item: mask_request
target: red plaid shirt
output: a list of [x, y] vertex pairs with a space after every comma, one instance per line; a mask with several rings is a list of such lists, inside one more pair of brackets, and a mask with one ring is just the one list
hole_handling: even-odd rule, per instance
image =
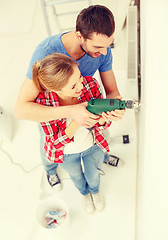
[[[63, 119], [59, 119], [46, 122], [42, 122], [40, 123], [46, 135], [45, 142], [44, 146], [45, 152], [49, 160], [54, 163], [62, 163], [63, 161], [63, 156], [64, 146], [72, 141], [74, 141], [74, 137], [71, 139], [67, 138], [69, 137], [65, 134], [66, 124], [66, 118], [61, 118]], [[91, 77], [87, 77], [83, 78], [83, 83], [84, 87], [83, 87], [81, 95], [78, 98], [79, 103], [85, 102], [90, 100], [92, 98], [102, 98], [102, 94], [101, 94], [99, 85], [96, 79], [95, 79]], [[109, 152], [109, 147], [107, 142], [104, 137], [103, 130], [110, 126], [111, 124], [112, 123], [107, 123], [103, 126], [102, 126], [97, 123], [94, 127], [95, 142], [105, 153]], [[40, 93], [36, 99], [36, 103], [44, 105], [56, 107], [60, 106], [58, 98], [56, 92], [47, 91], [46, 92]]]

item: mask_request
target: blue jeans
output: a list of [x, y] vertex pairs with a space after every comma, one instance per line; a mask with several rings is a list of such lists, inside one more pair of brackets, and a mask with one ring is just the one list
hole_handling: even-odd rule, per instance
[[[97, 144], [96, 143], [93, 147], [86, 150], [80, 153], [72, 154], [65, 154], [63, 158], [63, 163], [60, 164], [61, 167], [67, 171], [73, 182], [82, 195], [87, 195], [90, 191], [90, 193], [95, 194], [99, 192], [100, 178], [100, 173], [99, 169], [101, 169], [104, 158], [104, 152], [99, 148]], [[82, 170], [81, 159], [83, 160], [84, 172]]]
[[[45, 153], [44, 146], [45, 138], [45, 134], [40, 124], [38, 122], [38, 126], [40, 131], [40, 155], [45, 169], [48, 175], [54, 175], [56, 172], [56, 168], [57, 170], [58, 165], [57, 163], [53, 163], [48, 160]], [[102, 160], [107, 161], [108, 161], [109, 157], [108, 154], [104, 154], [104, 159]]]

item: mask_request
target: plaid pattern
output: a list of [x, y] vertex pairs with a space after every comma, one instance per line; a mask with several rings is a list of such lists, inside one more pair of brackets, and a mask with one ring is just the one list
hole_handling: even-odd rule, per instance
[[[69, 137], [65, 134], [66, 124], [66, 118], [61, 118], [63, 119], [59, 119], [46, 122], [41, 122], [41, 125], [46, 135], [45, 142], [44, 146], [45, 152], [49, 160], [54, 163], [62, 163], [63, 161], [63, 154], [64, 146], [72, 141], [74, 141], [74, 137], [71, 139], [67, 138]], [[103, 98], [97, 80], [91, 77], [86, 77], [84, 78], [83, 79], [83, 83], [84, 87], [81, 94], [78, 98], [79, 103], [85, 102], [90, 100], [92, 98]], [[103, 126], [101, 126], [97, 123], [94, 127], [95, 142], [105, 153], [109, 152], [109, 147], [107, 142], [104, 137], [103, 130], [110, 126], [111, 124], [112, 123], [107, 123]], [[60, 106], [58, 99], [57, 94], [53, 92], [45, 91], [47, 92], [39, 93], [39, 94], [35, 101], [39, 104], [56, 107]]]

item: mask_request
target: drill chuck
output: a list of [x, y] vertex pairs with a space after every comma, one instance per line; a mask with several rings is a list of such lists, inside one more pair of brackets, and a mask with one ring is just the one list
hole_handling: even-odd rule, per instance
[[134, 108], [134, 102], [131, 100], [127, 100], [126, 103], [126, 108], [130, 109]]

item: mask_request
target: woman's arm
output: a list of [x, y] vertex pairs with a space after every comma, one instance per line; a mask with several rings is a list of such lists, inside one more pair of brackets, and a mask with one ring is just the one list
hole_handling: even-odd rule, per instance
[[57, 121], [42, 122], [40, 123], [46, 136], [46, 141], [48, 145], [48, 146], [52, 146], [58, 150], [62, 148], [65, 145], [71, 142], [71, 141], [75, 141], [73, 137], [76, 131], [81, 125], [76, 122], [73, 119], [72, 121], [68, 126], [67, 128], [65, 125], [67, 123], [61, 120], [55, 120]]
[[77, 130], [81, 125], [74, 120], [72, 120], [70, 124], [69, 124], [65, 130], [65, 132], [69, 139], [72, 139], [74, 135]]

